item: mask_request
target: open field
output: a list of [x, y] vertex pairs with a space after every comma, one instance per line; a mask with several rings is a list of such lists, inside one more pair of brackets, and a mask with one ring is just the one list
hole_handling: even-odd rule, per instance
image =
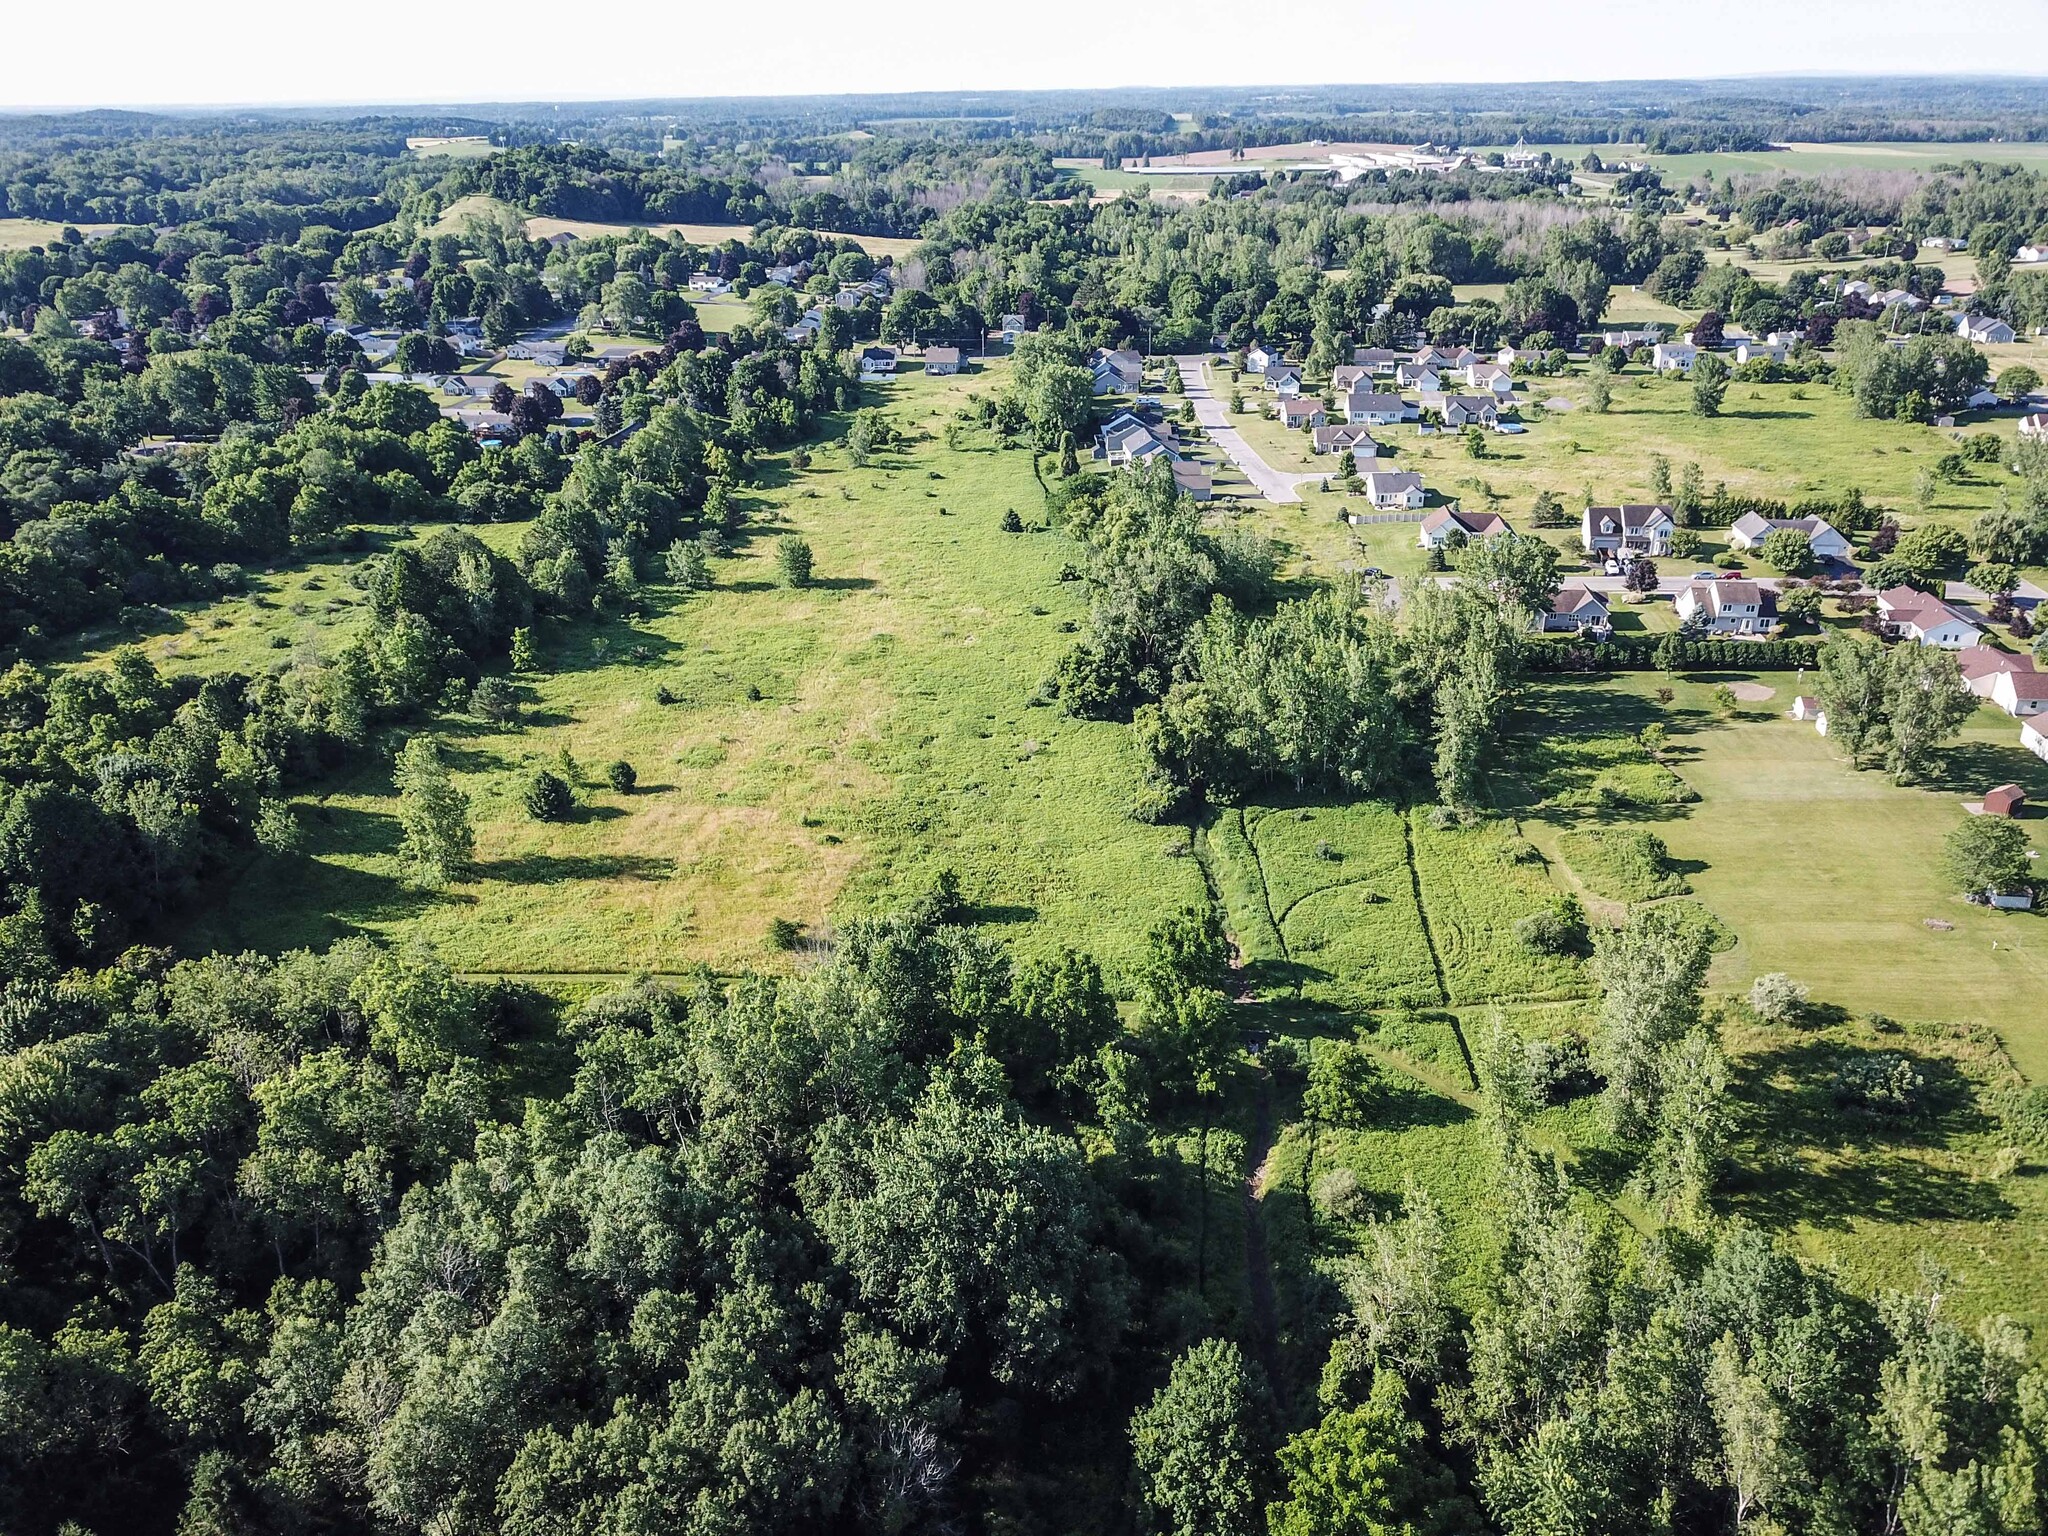
[[121, 226], [112, 224], [82, 224], [70, 225], [44, 220], [20, 218], [0, 218], [0, 250], [16, 250], [56, 244], [64, 228], [72, 228], [89, 237], [105, 236]]
[[1792, 143], [1771, 151], [1665, 155], [1650, 154], [1642, 145], [1603, 144], [1542, 146], [1561, 158], [1580, 159], [1591, 149], [1609, 164], [1627, 160], [1644, 160], [1670, 179], [1711, 174], [1715, 177], [1781, 171], [1797, 175], [1854, 170], [1921, 170], [1973, 160], [2038, 169], [2048, 168], [2048, 143], [2023, 141], [2007, 142], [1928, 143], [1878, 142]]
[[[388, 772], [369, 769], [302, 806], [313, 853], [294, 867], [257, 862], [185, 936], [194, 944], [285, 949], [356, 927], [428, 938], [464, 971], [542, 975], [775, 964], [763, 941], [770, 919], [785, 916], [820, 932], [834, 912], [906, 896], [944, 867], [957, 868], [969, 897], [1025, 950], [1071, 942], [1124, 965], [1159, 912], [1202, 893], [1183, 835], [1128, 820], [1139, 765], [1124, 727], [1071, 720], [1026, 701], [1068, 641], [1060, 624], [1080, 614], [1081, 589], [1054, 579], [1074, 549], [1057, 534], [1001, 534], [1005, 508], [1038, 517], [1039, 494], [1022, 455], [948, 450], [929, 441], [884, 466], [850, 470], [836, 457], [758, 498], [748, 548], [718, 566], [718, 590], [692, 597], [655, 588], [647, 617], [575, 639], [534, 682], [528, 725], [509, 733], [458, 717], [444, 724], [459, 782], [475, 801], [480, 878], [429, 897], [399, 884]], [[634, 762], [642, 787], [629, 798], [591, 789], [582, 815], [565, 826], [530, 822], [516, 803], [522, 776], [566, 747], [592, 776], [613, 757]], [[938, 381], [910, 375], [885, 390], [897, 419], [936, 435], [939, 414], [990, 381], [975, 374]], [[817, 550], [818, 586], [789, 592], [773, 582], [773, 535], [800, 531]], [[205, 665], [248, 664], [273, 653], [231, 602], [231, 629], [206, 647]], [[284, 576], [265, 623], [280, 624], [306, 585], [305, 573]], [[345, 630], [293, 617], [310, 640], [332, 645]], [[657, 705], [657, 684], [685, 702]]]
[[[439, 228], [459, 230], [469, 219], [480, 216], [492, 218], [519, 217], [529, 238], [542, 239], [565, 233], [585, 238], [624, 234], [643, 229], [662, 234], [678, 233], [695, 246], [714, 246], [730, 239], [746, 240], [751, 235], [752, 225], [663, 222], [612, 222], [558, 218], [540, 215], [521, 216], [504, 202], [481, 194], [470, 194], [448, 205], [436, 223]], [[917, 247], [917, 240], [885, 236], [847, 235], [833, 237], [851, 239], [872, 255], [905, 256]]]

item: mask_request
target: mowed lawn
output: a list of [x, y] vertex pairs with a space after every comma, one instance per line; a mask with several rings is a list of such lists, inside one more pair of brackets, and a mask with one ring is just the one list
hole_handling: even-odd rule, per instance
[[[1815, 999], [1903, 1020], [1970, 1022], [1996, 1029], [2019, 1068], [2034, 1082], [2048, 1081], [2048, 917], [1991, 911], [1962, 901], [1939, 872], [1943, 838], [1965, 815], [1961, 804], [2001, 781], [2020, 781], [2036, 798], [2048, 798], [2048, 769], [2018, 745], [2018, 724], [1988, 705], [1978, 711], [1949, 755], [1948, 778], [1941, 786], [1899, 788], [1881, 771], [1853, 772], [1811, 725], [1786, 719], [1795, 679], [1784, 674], [1761, 674], [1777, 694], [1723, 722], [1707, 697], [1720, 678], [1678, 681], [1674, 705], [1659, 707], [1649, 695], [1664, 678], [1646, 674], [1611, 681], [1563, 684], [1544, 693], [1609, 724], [1664, 717], [1672, 733], [1671, 764], [1702, 796], [1652, 823], [1700, 900], [1732, 928], [1739, 942], [1716, 959], [1712, 984], [1742, 991], [1756, 975], [1784, 971], [1811, 988]], [[2040, 847], [2048, 850], [2048, 820], [2028, 819]]]
[[[904, 899], [951, 867], [982, 915], [1025, 951], [1072, 943], [1124, 967], [1162, 911], [1203, 898], [1200, 874], [1181, 834], [1128, 819], [1141, 770], [1126, 727], [1075, 720], [1029, 701], [1085, 613], [1081, 584], [1057, 579], [1078, 551], [1057, 532], [1002, 533], [1006, 509], [1039, 525], [1044, 507], [1025, 454], [943, 447], [943, 415], [997, 376], [980, 374], [942, 381], [911, 376], [882, 391], [893, 419], [928, 440], [857, 470], [833, 447], [813, 469], [753, 498], [751, 534], [736, 558], [715, 562], [718, 589], [703, 595], [651, 589], [649, 615], [628, 622], [551, 630], [551, 671], [532, 681], [529, 723], [507, 732], [457, 714], [439, 726], [458, 780], [475, 805], [478, 876], [438, 894], [404, 885], [389, 770], [369, 768], [301, 806], [312, 847], [303, 860], [254, 860], [186, 936], [201, 947], [285, 949], [356, 928], [426, 939], [465, 972], [555, 976], [777, 965], [765, 937], [777, 917], [822, 937], [831, 919]], [[518, 800], [526, 776], [568, 749], [585, 777], [582, 812], [564, 825], [532, 822]], [[792, 531], [814, 545], [818, 584], [795, 592], [775, 581], [774, 540]], [[629, 796], [602, 787], [602, 765], [622, 757], [637, 768], [640, 788]]]

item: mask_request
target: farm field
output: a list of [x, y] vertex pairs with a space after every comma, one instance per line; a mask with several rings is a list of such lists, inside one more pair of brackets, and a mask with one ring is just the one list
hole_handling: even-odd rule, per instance
[[2048, 142], [1956, 142], [1874, 141], [1870, 142], [1790, 143], [1770, 151], [1664, 155], [1650, 153], [1641, 145], [1610, 144], [1541, 146], [1558, 156], [1579, 160], [1591, 149], [1605, 161], [1643, 160], [1670, 177], [1740, 175], [1782, 171], [1801, 176], [1826, 171], [1875, 170], [1926, 170], [1938, 165], [1976, 160], [2039, 170], [2048, 166]]

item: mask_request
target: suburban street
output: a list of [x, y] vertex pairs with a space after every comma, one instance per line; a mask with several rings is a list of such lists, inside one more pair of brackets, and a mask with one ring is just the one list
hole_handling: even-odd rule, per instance
[[1313, 475], [1297, 476], [1275, 471], [1230, 423], [1224, 406], [1214, 399], [1203, 374], [1204, 355], [1184, 355], [1174, 358], [1180, 370], [1186, 396], [1193, 404], [1197, 421], [1270, 503], [1298, 503], [1301, 499], [1294, 488], [1300, 479], [1320, 478]]

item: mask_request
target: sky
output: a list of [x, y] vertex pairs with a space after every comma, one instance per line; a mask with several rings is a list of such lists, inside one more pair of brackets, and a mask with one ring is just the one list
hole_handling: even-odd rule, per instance
[[484, 7], [438, 4], [331, 9], [256, 0], [92, 0], [86, 13], [47, 0], [10, 5], [0, 107], [514, 102], [891, 91], [1195, 85], [1342, 84], [1697, 78], [1818, 72], [1874, 74], [2048, 73], [2048, 5], [2041, 0], [1802, 0], [1768, 7], [1755, 0], [1349, 0], [1310, 6], [1269, 0], [1184, 0], [1114, 8], [1093, 0], [1035, 0], [1027, 7], [976, 0], [884, 0], [876, 5], [784, 0], [770, 6], [723, 0], [615, 0], [589, 7], [555, 0], [494, 0]]

